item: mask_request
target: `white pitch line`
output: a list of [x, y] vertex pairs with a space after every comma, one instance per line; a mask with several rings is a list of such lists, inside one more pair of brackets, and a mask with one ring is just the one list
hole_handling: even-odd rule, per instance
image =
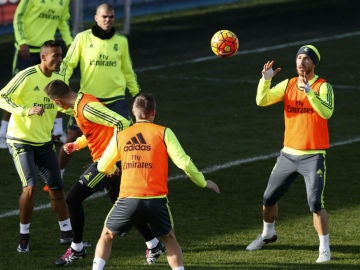
[[[301, 45], [309, 43], [320, 42], [339, 39], [352, 37], [360, 35], [360, 31], [355, 31], [326, 37], [310, 39], [306, 40], [292, 42], [254, 49], [245, 50], [241, 50], [237, 52], [235, 56], [238, 55], [244, 55], [259, 52], [263, 52], [295, 46]], [[201, 62], [218, 59], [218, 57], [214, 55], [210, 55], [212, 56], [201, 57], [188, 60], [165, 64], [161, 65], [151, 66], [140, 68], [135, 68], [135, 72], [138, 73], [142, 72], [162, 69], [177, 66], [188, 64]], [[74, 82], [79, 82], [80, 78], [73, 79]]]
[[[212, 166], [204, 168], [204, 169], [200, 171], [205, 174], [215, 172], [219, 170], [225, 169], [237, 166], [244, 164], [255, 162], [268, 159], [273, 158], [279, 155], [279, 152], [274, 152], [276, 153], [271, 153], [266, 155], [262, 155], [248, 158], [231, 161], [226, 163]], [[355, 138], [343, 141], [333, 143], [329, 146], [332, 147], [341, 146], [355, 143], [360, 142], [360, 137], [355, 137]], [[187, 178], [187, 176], [183, 174], [179, 175], [169, 177], [169, 181], [174, 180], [185, 178]]]
[[[347, 38], [360, 35], [360, 31], [355, 31], [326, 37], [310, 39], [306, 40], [287, 43], [266, 47], [248, 50], [244, 50], [238, 51], [237, 55], [241, 55], [253, 53], [258, 52], [264, 52], [293, 46], [298, 45], [309, 43], [326, 41], [338, 39]], [[232, 161], [222, 164], [209, 167], [202, 170], [203, 173], [210, 173], [215, 171], [232, 167], [247, 163], [254, 162], [271, 158], [275, 157], [279, 153], [272, 153], [267, 155], [263, 155], [245, 159]], [[166, 68], [173, 66], [177, 66], [191, 63], [195, 63], [200, 62], [217, 59], [217, 56], [210, 56], [206, 57], [202, 57], [184, 61], [162, 65], [146, 67], [134, 70], [137, 72], [141, 72]], [[330, 146], [339, 146], [358, 142], [360, 141], [360, 137], [356, 137], [356, 138], [341, 142], [334, 143]], [[13, 210], [0, 215], [0, 219], [5, 217], [18, 215], [20, 210]], [[182, 174], [180, 175], [170, 176], [168, 181], [179, 179], [186, 178], [186, 176]], [[44, 204], [34, 208], [34, 211], [50, 208], [50, 204]], [[95, 198], [105, 195], [104, 192], [98, 192], [88, 199]]]
[[[279, 152], [272, 153], [243, 159], [241, 159], [232, 161], [225, 163], [207, 167], [201, 170], [204, 174], [209, 173], [215, 172], [220, 170], [238, 166], [244, 164], [265, 160], [278, 156]], [[355, 143], [360, 142], [360, 137], [355, 137], [355, 138], [343, 141], [333, 143], [329, 146], [332, 147], [347, 145]], [[0, 215], [0, 219], [11, 216], [15, 216], [19, 214], [19, 210], [13, 210]], [[188, 177], [184, 174], [178, 174], [180, 175], [171, 176], [167, 179], [170, 181], [181, 179], [185, 179]], [[42, 210], [43, 209], [47, 209], [51, 207], [50, 203], [34, 207], [34, 211]], [[87, 199], [93, 199], [104, 196], [107, 193], [103, 192], [98, 192]]]
[[[323, 37], [291, 42], [282, 44], [259, 48], [246, 50], [239, 50], [235, 55], [243, 55], [260, 52], [265, 52], [280, 49], [286, 48], [294, 46], [297, 46], [310, 43], [327, 41], [340, 39], [352, 37], [360, 35], [360, 31], [356, 31], [325, 37]], [[162, 65], [152, 66], [141, 68], [135, 69], [136, 72], [141, 72], [155, 70], [188, 64], [207, 61], [211, 60], [220, 59], [216, 56], [212, 55], [210, 56], [202, 57], [178, 62], [170, 63]]]
[[[19, 210], [17, 209], [15, 210], [13, 210], [0, 215], [0, 219], [6, 217], [19, 215]], [[44, 204], [34, 207], [34, 211], [38, 211], [40, 210], [47, 209], [51, 208], [51, 206], [49, 202], [48, 204]], [[107, 193], [103, 191], [100, 192], [98, 192], [89, 197], [88, 199], [93, 199], [104, 196]]]

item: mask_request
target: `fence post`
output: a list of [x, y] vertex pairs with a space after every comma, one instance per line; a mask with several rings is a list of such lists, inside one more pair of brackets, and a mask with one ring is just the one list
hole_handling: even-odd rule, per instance
[[130, 33], [130, 29], [131, 13], [131, 0], [124, 0], [124, 21], [123, 32], [126, 36], [127, 35]]
[[70, 1], [72, 2], [71, 14], [72, 20], [72, 33], [73, 37], [75, 37], [77, 33], [81, 32], [82, 31], [84, 26], [83, 17], [84, 17], [83, 10], [83, 0], [78, 0], [74, 1]]

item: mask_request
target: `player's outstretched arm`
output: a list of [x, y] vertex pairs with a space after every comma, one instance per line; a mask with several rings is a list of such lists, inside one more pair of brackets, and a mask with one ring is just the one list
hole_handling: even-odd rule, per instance
[[217, 193], [220, 193], [220, 190], [217, 184], [211, 180], [206, 180], [207, 183], [206, 188], [207, 188], [211, 189]]
[[279, 67], [274, 70], [273, 68], [274, 62], [274, 60], [270, 60], [272, 61], [267, 61], [264, 65], [262, 71], [262, 75], [265, 80], [270, 80], [275, 76], [281, 71], [281, 68]]

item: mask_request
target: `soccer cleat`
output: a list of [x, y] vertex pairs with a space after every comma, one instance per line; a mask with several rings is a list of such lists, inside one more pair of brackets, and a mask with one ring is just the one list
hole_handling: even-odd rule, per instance
[[331, 255], [330, 250], [323, 250], [319, 252], [319, 256], [317, 260], [316, 259], [316, 263], [322, 263], [330, 261], [331, 257]]
[[19, 244], [17, 248], [17, 252], [24, 253], [28, 253], [29, 251], [29, 246], [30, 234], [20, 234], [20, 239]]
[[84, 258], [86, 255], [86, 251], [84, 247], [79, 253], [70, 247], [66, 250], [66, 251], [64, 255], [55, 261], [55, 265], [60, 266], [66, 266], [72, 263], [73, 261]]
[[8, 147], [6, 143], [6, 137], [4, 135], [0, 134], [0, 149], [7, 149]]
[[155, 248], [151, 249], [147, 249], [146, 252], [146, 256], [145, 254], [146, 260], [146, 264], [151, 265], [151, 264], [155, 264], [157, 260], [160, 256], [160, 255], [165, 253], [166, 252], [166, 248], [164, 244], [160, 242], [159, 242]]
[[249, 244], [246, 248], [247, 251], [253, 251], [261, 249], [265, 244], [268, 244], [276, 241], [277, 240], [277, 236], [275, 233], [272, 237], [264, 239], [261, 234], [256, 239]]
[[73, 235], [72, 230], [68, 231], [61, 231], [60, 238], [60, 244], [71, 244], [71, 243], [73, 239]]
[[43, 191], [45, 192], [49, 192], [49, 188], [47, 184], [46, 183], [43, 187]]

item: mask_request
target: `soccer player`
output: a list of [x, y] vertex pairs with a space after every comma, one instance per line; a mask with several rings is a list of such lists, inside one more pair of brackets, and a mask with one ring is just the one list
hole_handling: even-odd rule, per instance
[[278, 215], [278, 201], [284, 194], [299, 174], [303, 176], [305, 181], [308, 203], [310, 210], [313, 214], [313, 224], [319, 238], [319, 255], [316, 262], [321, 263], [328, 262], [331, 258], [329, 242], [329, 232], [328, 217], [324, 203], [324, 196], [326, 177], [325, 155], [329, 145], [328, 119], [332, 116], [334, 109], [334, 95], [332, 86], [324, 79], [315, 74], [315, 68], [320, 60], [320, 52], [312, 45], [303, 45], [296, 54], [296, 67], [298, 76], [293, 78], [284, 80], [271, 88], [271, 80], [282, 68], [272, 69], [274, 61], [269, 61], [264, 64], [262, 71], [262, 76], [257, 87], [256, 103], [260, 106], [266, 106], [283, 101], [284, 105], [284, 118], [285, 122], [284, 145], [269, 178], [267, 187], [264, 193], [262, 213], [263, 217], [263, 232], [245, 248], [250, 251], [262, 249], [263, 245], [276, 241], [275, 220]]
[[[55, 39], [56, 30], [59, 30], [64, 41], [67, 46], [71, 45], [72, 38], [68, 21], [70, 17], [69, 8], [70, 0], [56, 1], [47, 1], [23, 0], [19, 2], [14, 15], [13, 27], [15, 36], [15, 49], [12, 72], [14, 77], [17, 72], [26, 68], [40, 63], [39, 52], [40, 54], [40, 48], [45, 41]], [[3, 111], [2, 116], [0, 132], [0, 148], [7, 148], [5, 141], [8, 124], [10, 116], [9, 112]], [[65, 140], [64, 136], [62, 117], [59, 116], [55, 121], [53, 133], [54, 137], [60, 140]]]
[[72, 231], [63, 189], [63, 184], [60, 173], [56, 152], [51, 133], [53, 126], [54, 120], [60, 108], [53, 102], [49, 98], [44, 91], [45, 86], [52, 80], [62, 78], [54, 72], [59, 70], [62, 59], [62, 49], [59, 43], [52, 41], [46, 41], [41, 48], [40, 53], [41, 63], [19, 72], [0, 92], [0, 108], [6, 110], [11, 113], [7, 135], [7, 143], [17, 171], [20, 178], [23, 189], [19, 199], [20, 221], [20, 242], [17, 249], [18, 252], [29, 252], [30, 226], [34, 205], [37, 182], [38, 171], [49, 187], [49, 196], [52, 207], [58, 220], [61, 232], [60, 237], [60, 243], [66, 244], [72, 241]]
[[138, 222], [149, 223], [151, 227], [157, 236], [162, 236], [166, 246], [168, 262], [172, 270], [184, 270], [181, 248], [177, 241], [173, 228], [173, 221], [167, 199], [168, 189], [167, 185], [168, 171], [168, 158], [170, 157], [176, 166], [182, 169], [195, 184], [203, 188], [207, 187], [218, 193], [220, 192], [217, 184], [210, 180], [205, 180], [204, 176], [196, 167], [189, 156], [185, 153], [176, 137], [170, 128], [154, 124], [156, 106], [154, 97], [150, 94], [140, 93], [134, 100], [132, 111], [136, 119], [136, 123], [132, 126], [117, 134], [115, 133], [98, 164], [98, 170], [111, 175], [117, 172], [116, 161], [121, 160], [122, 171], [119, 197], [107, 216], [103, 230], [97, 244], [93, 264], [93, 270], [102, 270], [110, 256], [112, 245], [112, 239], [117, 235], [124, 235], [129, 231], [134, 221]]
[[[63, 146], [66, 152], [70, 154], [87, 146], [90, 150], [92, 156], [93, 162], [84, 172], [80, 177], [79, 181], [74, 185], [68, 193], [66, 199], [69, 209], [71, 222], [73, 230], [73, 241], [70, 246], [62, 257], [55, 261], [57, 266], [67, 265], [78, 259], [85, 257], [86, 253], [83, 242], [84, 214], [82, 203], [84, 200], [96, 192], [110, 186], [112, 181], [116, 181], [115, 185], [120, 185], [119, 181], [119, 177], [107, 177], [105, 173], [100, 173], [97, 169], [97, 162], [100, 158], [114, 133], [122, 130], [130, 125], [129, 121], [120, 115], [109, 109], [105, 106], [96, 98], [92, 95], [80, 92], [77, 94], [67, 85], [62, 80], [54, 80], [46, 86], [45, 91], [48, 95], [56, 104], [64, 109], [72, 108], [73, 110], [75, 119], [83, 134], [82, 136], [77, 138], [75, 142], [67, 143]], [[141, 224], [137, 228], [144, 238], [149, 249], [154, 248], [152, 253], [157, 253], [153, 257], [154, 263], [158, 256], [165, 251], [162, 243], [157, 240], [146, 224]], [[118, 192], [111, 200], [115, 202]]]
[[[115, 12], [113, 7], [108, 4], [102, 4], [97, 7], [94, 19], [96, 23], [92, 28], [77, 34], [63, 61], [61, 68], [61, 72], [64, 76], [64, 81], [69, 82], [75, 68], [80, 67], [80, 91], [86, 93], [94, 95], [110, 109], [116, 112], [126, 118], [130, 120], [130, 114], [127, 101], [125, 95], [127, 88], [132, 97], [136, 96], [140, 90], [135, 73], [134, 73], [130, 56], [127, 38], [115, 32], [114, 24], [115, 22]], [[71, 142], [81, 135], [81, 131], [76, 125], [75, 121], [70, 121], [67, 131], [67, 142]], [[71, 157], [62, 149], [59, 154], [60, 169], [65, 169], [66, 165]]]

